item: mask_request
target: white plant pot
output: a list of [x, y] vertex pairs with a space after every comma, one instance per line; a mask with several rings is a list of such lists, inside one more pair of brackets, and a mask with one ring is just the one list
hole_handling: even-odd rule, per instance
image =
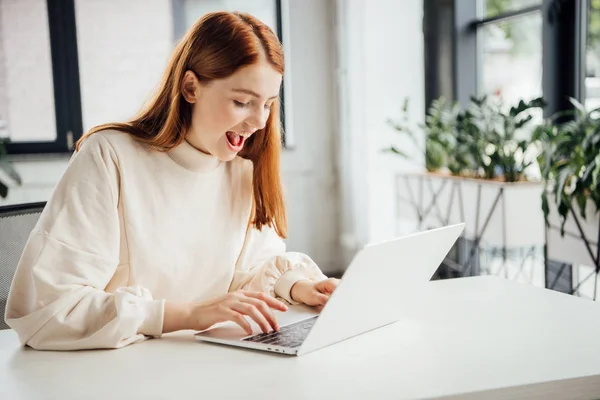
[[473, 240], [481, 234], [483, 243], [496, 247], [517, 248], [522, 247], [543, 246], [545, 242], [543, 213], [541, 203], [542, 184], [529, 182], [510, 183], [468, 179], [464, 179], [461, 185], [464, 204], [466, 228], [465, 233], [466, 237]]

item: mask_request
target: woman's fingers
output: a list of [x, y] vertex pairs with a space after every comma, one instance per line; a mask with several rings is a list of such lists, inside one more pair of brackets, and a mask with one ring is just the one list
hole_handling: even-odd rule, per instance
[[335, 290], [339, 284], [339, 280], [334, 278], [329, 278], [325, 280], [318, 283], [317, 286], [318, 290], [323, 293], [331, 295]]
[[329, 300], [329, 296], [325, 294], [315, 291], [314, 296], [316, 306], [317, 305], [324, 306], [327, 302]]
[[252, 334], [252, 328], [245, 316], [250, 317], [260, 328], [263, 332], [267, 333], [273, 330], [278, 331], [279, 327], [275, 316], [272, 309], [283, 311], [287, 311], [288, 307], [282, 302], [264, 293], [247, 291], [238, 291], [228, 294], [226, 303], [221, 304], [228, 309], [227, 316], [228, 318], [242, 327], [248, 334]]
[[241, 291], [240, 293], [248, 297], [251, 297], [263, 301], [270, 307], [277, 310], [283, 311], [287, 311], [288, 307], [280, 301], [264, 293], [260, 292]]
[[233, 304], [231, 308], [235, 311], [244, 315], [248, 316], [254, 320], [264, 333], [268, 333], [271, 329], [270, 330], [270, 325], [264, 315], [260, 312], [258, 308], [251, 304], [246, 302], [241, 301]]
[[252, 328], [250, 324], [242, 314], [234, 310], [230, 309], [227, 315], [231, 321], [232, 321], [237, 324], [250, 336], [253, 332]]
[[252, 305], [258, 309], [267, 320], [273, 330], [279, 330], [278, 324], [274, 314], [265, 301], [263, 301], [250, 297], [245, 297], [244, 301]]

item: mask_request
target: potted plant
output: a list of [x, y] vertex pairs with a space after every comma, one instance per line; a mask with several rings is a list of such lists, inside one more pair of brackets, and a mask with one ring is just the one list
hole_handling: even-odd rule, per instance
[[[433, 101], [426, 116], [425, 123], [417, 127], [425, 133], [426, 139], [422, 147], [419, 135], [411, 125], [408, 118], [409, 110], [409, 100], [405, 99], [402, 109], [402, 117], [400, 121], [388, 120], [388, 122], [395, 130], [406, 134], [410, 140], [419, 151], [424, 154], [425, 163], [425, 167], [427, 171], [435, 173], [442, 171], [446, 166], [455, 164], [448, 161], [448, 157], [454, 154], [457, 120], [460, 109], [456, 103], [451, 105], [442, 97]], [[401, 150], [396, 146], [390, 146], [386, 151], [397, 154], [406, 158], [410, 158], [405, 151]]]
[[534, 138], [542, 144], [543, 150], [538, 159], [544, 182], [544, 190], [542, 194], [542, 203], [547, 229], [547, 258], [564, 263], [594, 267], [592, 273], [597, 274], [600, 263], [598, 259], [598, 244], [600, 240], [600, 220], [599, 216], [600, 204], [600, 109], [588, 110], [575, 99], [571, 99], [574, 109], [575, 118], [566, 122], [559, 122], [565, 113], [556, 116], [537, 129]]
[[11, 182], [20, 186], [22, 182], [19, 175], [8, 160], [5, 143], [9, 141], [6, 138], [6, 123], [0, 118], [0, 198], [6, 198], [9, 190], [9, 185]]
[[[426, 168], [428, 172], [447, 173], [456, 176], [508, 182], [526, 181], [525, 170], [535, 162], [535, 157], [526, 154], [530, 143], [529, 139], [521, 133], [532, 121], [531, 110], [545, 106], [543, 101], [540, 97], [527, 103], [520, 101], [518, 105], [510, 108], [507, 113], [503, 111], [501, 102], [487, 97], [473, 98], [466, 109], [462, 111], [458, 103], [449, 103], [443, 98], [434, 100], [427, 113], [425, 123], [417, 127], [425, 136], [425, 145], [421, 147], [419, 139], [420, 133], [410, 126], [408, 119], [408, 103], [406, 99], [403, 108], [403, 117], [400, 121], [388, 120], [389, 124], [397, 131], [405, 134], [424, 155]], [[385, 150], [406, 157], [406, 152], [394, 145]]]
[[[410, 213], [416, 217], [420, 229], [458, 222], [466, 222], [465, 237], [473, 242], [477, 248], [482, 243], [502, 249], [541, 246], [545, 243], [540, 196], [543, 184], [537, 179], [531, 179], [527, 174], [528, 168], [536, 163], [536, 143], [531, 143], [530, 136], [535, 127], [531, 111], [544, 107], [543, 99], [539, 98], [507, 108], [496, 98], [481, 97], [472, 99], [465, 109], [442, 99], [435, 100], [428, 110], [425, 123], [414, 127], [409, 124], [406, 115], [400, 121], [389, 121], [394, 129], [409, 138], [419, 151], [424, 153], [426, 171], [420, 174], [404, 174], [398, 177], [397, 185], [399, 218], [405, 220], [411, 217], [405, 214]], [[394, 146], [385, 150], [405, 157], [409, 151]], [[425, 145], [420, 145], [419, 135], [425, 135]], [[406, 102], [403, 109], [405, 115], [408, 109]]]

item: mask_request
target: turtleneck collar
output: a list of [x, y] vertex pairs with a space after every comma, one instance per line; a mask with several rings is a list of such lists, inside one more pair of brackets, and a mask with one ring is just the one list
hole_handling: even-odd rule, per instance
[[183, 167], [194, 172], [209, 172], [217, 168], [221, 162], [217, 157], [207, 154], [195, 148], [185, 140], [179, 145], [167, 152], [172, 159]]

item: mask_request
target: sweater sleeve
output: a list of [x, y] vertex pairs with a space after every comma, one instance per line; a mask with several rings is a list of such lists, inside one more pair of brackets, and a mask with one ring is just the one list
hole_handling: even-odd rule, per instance
[[304, 254], [295, 252], [286, 252], [286, 245], [271, 227], [263, 227], [260, 232], [255, 227], [250, 227], [247, 232], [244, 247], [238, 260], [232, 283], [229, 290], [232, 291], [240, 289], [267, 293], [274, 297], [280, 297], [292, 304], [297, 304], [291, 297], [290, 291], [293, 285], [300, 280], [306, 280], [319, 281], [327, 278], [311, 258]]
[[123, 287], [110, 294], [104, 291], [119, 265], [120, 237], [119, 208], [119, 174], [117, 157], [110, 143], [99, 133], [87, 138], [79, 151], [72, 158], [66, 171], [56, 187], [27, 243], [13, 279], [6, 309], [6, 321], [17, 333], [22, 344], [38, 349], [55, 350], [67, 350], [101, 348], [118, 348], [142, 340], [148, 336], [159, 336], [162, 331], [164, 300], [154, 300], [147, 289], [140, 287]]

